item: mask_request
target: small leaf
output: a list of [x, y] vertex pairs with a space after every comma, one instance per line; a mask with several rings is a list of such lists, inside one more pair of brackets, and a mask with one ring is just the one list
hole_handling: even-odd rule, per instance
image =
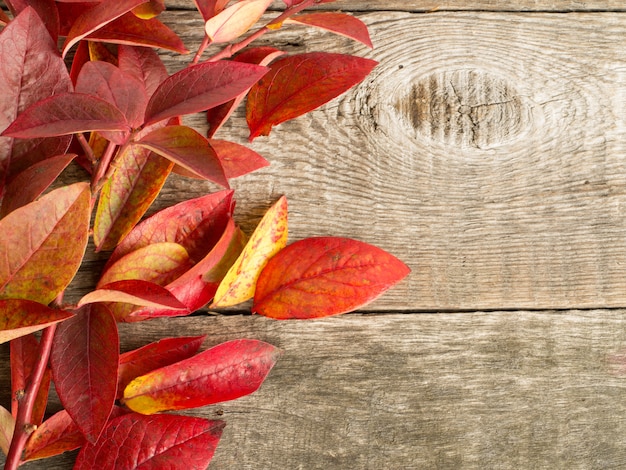
[[148, 2], [143, 4], [136, 7], [132, 10], [132, 13], [139, 18], [144, 19], [150, 19], [155, 17], [165, 10], [165, 5], [164, 0], [151, 0]]
[[150, 99], [147, 109], [145, 119], [146, 125], [173, 117], [202, 111], [228, 101], [232, 99], [249, 88], [261, 78], [267, 71], [266, 67], [227, 61], [207, 62], [189, 67], [169, 77], [159, 86]]
[[312, 52], [281, 58], [270, 65], [270, 71], [249, 91], [246, 112], [246, 117], [250, 131], [250, 141], [260, 135], [268, 135], [273, 126], [294, 118], [315, 109], [341, 94], [364, 79], [378, 63], [372, 60], [348, 55], [319, 52]]
[[8, 455], [9, 450], [14, 431], [15, 425], [15, 419], [11, 413], [7, 410], [4, 407], [0, 406], [0, 450], [6, 455]]
[[218, 287], [212, 307], [225, 307], [235, 305], [253, 297], [257, 278], [269, 259], [285, 247], [288, 235], [287, 222], [287, 200], [283, 195], [267, 212], [253, 233], [243, 251], [228, 272]]
[[168, 74], [166, 69], [158, 54], [153, 50], [145, 47], [141, 47], [125, 45], [118, 46], [118, 64], [120, 69], [125, 72], [135, 76], [142, 84], [147, 96], [151, 96], [161, 82], [167, 78]]
[[100, 435], [111, 413], [116, 395], [117, 371], [119, 360], [119, 342], [116, 322], [112, 315], [103, 304], [95, 304], [82, 307], [73, 318], [59, 325], [54, 338], [50, 358], [53, 378], [60, 401], [88, 441], [95, 442]]
[[205, 470], [213, 456], [225, 424], [220, 421], [211, 421], [200, 418], [172, 415], [143, 416], [135, 414], [129, 414], [113, 419], [97, 443], [84, 445], [76, 460], [74, 470], [92, 470], [113, 469], [117, 470], [154, 469], [166, 469]]
[[409, 274], [409, 268], [398, 259], [379, 248], [356, 240], [331, 237], [321, 237], [302, 240], [287, 247], [270, 260], [258, 279], [252, 311], [271, 318], [282, 319], [294, 318], [301, 319], [321, 317], [349, 312], [372, 301]]
[[227, 179], [233, 178], [245, 175], [263, 167], [269, 166], [269, 162], [256, 152], [242, 145], [230, 141], [212, 139], [208, 141], [222, 164]]
[[371, 48], [373, 47], [368, 31], [367, 26], [359, 19], [351, 15], [339, 12], [316, 12], [312, 13], [302, 14], [286, 19], [284, 23], [296, 23], [321, 28], [334, 33], [353, 39], [362, 43]]
[[123, 403], [134, 411], [144, 414], [152, 414], [162, 411], [188, 409], [235, 399], [252, 393], [258, 389], [276, 362], [280, 354], [280, 350], [265, 342], [254, 340], [241, 339], [223, 343], [183, 361], [158, 369], [135, 379], [125, 388]]
[[0, 301], [0, 344], [42, 329], [53, 324], [57, 323], [72, 317], [71, 313], [66, 311], [50, 308], [37, 302], [21, 299], [6, 299]]
[[24, 452], [24, 461], [36, 460], [53, 456], [76, 449], [84, 445], [86, 441], [83, 435], [65, 409], [61, 410], [46, 420], [36, 429], [27, 442]]
[[166, 289], [154, 283], [143, 280], [132, 279], [118, 281], [106, 284], [91, 292], [82, 297], [78, 304], [79, 307], [90, 303], [107, 302], [113, 302], [128, 303], [134, 305], [155, 308], [166, 308], [186, 311], [186, 307], [179, 301]]
[[242, 0], [232, 5], [206, 21], [205, 26], [205, 31], [212, 43], [222, 43], [229, 42], [237, 38], [249, 30], [261, 17], [273, 0]]
[[90, 209], [90, 191], [87, 183], [76, 183], [52, 191], [37, 201], [17, 209], [0, 221], [0, 298], [21, 298], [33, 300], [45, 304], [50, 303], [70, 282], [79, 268], [87, 244]]
[[120, 356], [120, 360], [118, 372], [118, 399], [123, 398], [123, 391], [130, 382], [137, 377], [143, 375], [156, 369], [170, 365], [193, 356], [197, 353], [206, 336], [198, 336], [196, 337], [187, 337], [165, 338], [135, 350], [125, 353]]
[[204, 137], [196, 131], [186, 126], [167, 126], [155, 130], [146, 135], [134, 144], [146, 148], [164, 157], [201, 177], [214, 182], [228, 188], [228, 183], [219, 159]]

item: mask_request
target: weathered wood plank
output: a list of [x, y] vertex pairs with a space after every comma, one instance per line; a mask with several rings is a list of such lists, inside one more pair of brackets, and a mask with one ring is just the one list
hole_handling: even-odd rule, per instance
[[[626, 461], [626, 377], [610, 359], [626, 349], [626, 311], [511, 312], [423, 315], [352, 315], [311, 322], [277, 322], [258, 317], [200, 317], [122, 325], [122, 344], [132, 347], [173, 334], [184, 335], [210, 334], [206, 347], [240, 336], [266, 340], [286, 351], [260, 390], [250, 397], [195, 411], [194, 415], [225, 419], [228, 425], [210, 469], [420, 469], [424, 468], [505, 469], [534, 468], [567, 469], [624, 468]], [[27, 465], [23, 469], [68, 469], [70, 458]], [[3, 404], [7, 404], [7, 360], [0, 361]]]

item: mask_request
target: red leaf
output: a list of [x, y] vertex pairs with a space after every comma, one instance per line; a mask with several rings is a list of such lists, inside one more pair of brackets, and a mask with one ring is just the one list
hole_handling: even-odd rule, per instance
[[152, 414], [160, 411], [188, 409], [235, 399], [250, 394], [257, 390], [276, 362], [280, 354], [280, 350], [265, 342], [254, 340], [241, 339], [223, 343], [188, 359], [153, 371], [135, 379], [125, 388], [123, 403], [134, 411], [144, 414]]
[[225, 174], [228, 179], [238, 177], [252, 172], [263, 167], [269, 166], [269, 162], [256, 152], [242, 145], [232, 142], [221, 140], [210, 140], [209, 143], [216, 153], [222, 164]]
[[135, 414], [128, 414], [112, 420], [99, 441], [95, 444], [88, 444], [82, 448], [77, 458], [74, 470], [133, 470], [137, 469], [152, 470], [183, 468], [187, 470], [206, 470], [215, 451], [225, 424], [220, 421], [211, 421], [200, 418], [172, 415], [143, 416]]
[[113, 105], [123, 113], [130, 127], [137, 128], [143, 124], [143, 117], [148, 99], [142, 82], [134, 76], [109, 63], [101, 61], [90, 61], [84, 65], [78, 77], [75, 92], [87, 94], [101, 98]]
[[79, 41], [100, 28], [145, 2], [149, 0], [117, 0], [113, 2], [109, 1], [102, 2], [91, 8], [76, 19], [72, 27], [67, 35], [63, 49], [63, 56], [65, 56], [71, 47]]
[[368, 31], [367, 26], [359, 19], [351, 15], [339, 12], [315, 12], [313, 13], [301, 14], [286, 20], [285, 23], [298, 23], [311, 26], [318, 27], [360, 42], [371, 48], [373, 47]]
[[118, 65], [121, 70], [127, 73], [134, 75], [143, 84], [143, 88], [148, 97], [152, 95], [160, 83], [168, 77], [167, 71], [158, 54], [150, 48], [125, 45], [118, 46]]
[[32, 7], [40, 18], [45, 21], [46, 27], [52, 39], [56, 44], [59, 33], [59, 14], [54, 0], [4, 0], [7, 6], [15, 17], [24, 10], [29, 7]]
[[197, 353], [206, 336], [191, 337], [166, 338], [121, 355], [118, 372], [118, 399], [123, 398], [123, 391], [132, 380], [153, 370], [170, 365], [193, 356]]
[[204, 137], [196, 131], [186, 126], [166, 126], [153, 131], [138, 140], [135, 144], [146, 148], [164, 157], [190, 171], [204, 178], [228, 188], [228, 183], [219, 159]]
[[89, 95], [74, 93], [64, 93], [52, 96], [32, 105], [23, 112], [17, 118], [2, 134], [4, 136], [26, 138], [47, 137], [92, 131], [124, 131], [114, 134], [109, 140], [120, 145], [124, 143], [130, 127], [121, 111], [106, 101]]
[[84, 437], [66, 410], [61, 410], [49, 418], [40, 426], [36, 429], [27, 442], [24, 452], [24, 461], [46, 458], [79, 448], [86, 442]]
[[282, 319], [294, 318], [301, 319], [321, 317], [349, 312], [370, 302], [408, 275], [410, 269], [398, 259], [379, 248], [359, 241], [342, 238], [322, 237], [302, 240], [287, 247], [270, 260], [258, 279], [252, 311], [271, 318]]
[[72, 319], [62, 323], [57, 329], [53, 342], [50, 360], [55, 387], [62, 404], [88, 441], [95, 442], [104, 428], [113, 407], [116, 395], [117, 373], [119, 358], [119, 343], [117, 326], [113, 317], [105, 306], [97, 304], [81, 308]]
[[149, 2], [134, 8], [132, 12], [134, 15], [142, 19], [150, 19], [157, 16], [166, 9], [165, 5], [164, 0], [150, 0]]
[[0, 344], [40, 330], [46, 327], [70, 318], [72, 314], [63, 310], [53, 309], [34, 301], [22, 299], [6, 299], [0, 301]]
[[23, 298], [37, 301], [43, 304], [48, 304], [62, 291], [66, 288], [79, 268], [87, 244], [90, 210], [90, 191], [87, 183], [76, 183], [50, 192], [37, 201], [17, 209], [0, 221], [0, 298]]
[[157, 284], [148, 281], [135, 279], [130, 279], [113, 282], [104, 285], [82, 297], [78, 304], [79, 307], [87, 304], [101, 302], [117, 302], [154, 308], [166, 308], [186, 311], [186, 307], [181, 303], [167, 290]]
[[261, 66], [225, 61], [219, 62], [207, 62], [189, 67], [171, 76], [160, 85], [152, 96], [148, 104], [145, 119], [147, 124], [173, 117], [202, 111], [226, 102], [232, 99], [249, 88], [255, 83], [267, 72], [267, 68]]
[[193, 0], [197, 8], [203, 17], [205, 21], [212, 17], [216, 14], [222, 11], [228, 2], [228, 0]]
[[378, 63], [372, 60], [348, 55], [319, 52], [312, 52], [279, 59], [270, 65], [270, 71], [249, 91], [246, 112], [246, 117], [250, 131], [250, 141], [260, 135], [269, 135], [271, 127], [304, 114], [322, 105], [341, 94], [364, 79]]

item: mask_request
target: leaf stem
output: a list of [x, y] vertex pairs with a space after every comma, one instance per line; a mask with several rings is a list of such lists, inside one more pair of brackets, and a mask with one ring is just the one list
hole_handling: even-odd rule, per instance
[[82, 148], [90, 162], [94, 165], [96, 164], [97, 158], [96, 158], [92, 148], [91, 148], [84, 135], [84, 134], [80, 132], [76, 134], [76, 138], [77, 138]]
[[203, 41], [199, 47], [192, 61], [191, 65], [194, 65], [198, 63], [201, 56], [210, 43], [210, 39], [208, 35], [205, 33]]
[[6, 470], [14, 470], [18, 468], [26, 442], [37, 427], [31, 423], [34, 406], [41, 384], [43, 376], [46, 370], [56, 328], [56, 324], [44, 329], [41, 338], [38, 350], [38, 360], [29, 378], [23, 395], [17, 397], [18, 407], [14, 434], [11, 443], [4, 468]]
[[92, 179], [92, 193], [95, 195], [102, 185], [101, 181], [103, 177], [107, 172], [115, 152], [117, 145], [109, 141], [108, 145], [102, 157], [99, 162], [96, 170]]

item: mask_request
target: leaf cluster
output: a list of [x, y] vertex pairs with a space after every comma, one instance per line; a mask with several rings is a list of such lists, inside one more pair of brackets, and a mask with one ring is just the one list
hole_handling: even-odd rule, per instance
[[[120, 355], [118, 323], [186, 315], [205, 307], [219, 309], [252, 300], [251, 312], [277, 319], [310, 319], [352, 311], [377, 297], [408, 274], [408, 267], [387, 252], [357, 240], [329, 237], [304, 239], [288, 245], [288, 206], [284, 196], [273, 204], [250, 236], [245, 235], [234, 219], [235, 199], [228, 181], [270, 164], [261, 155], [238, 143], [213, 138], [238, 105], [245, 103], [250, 139], [270, 134], [272, 127], [317, 108], [362, 81], [377, 63], [357, 56], [317, 52], [291, 55], [271, 47], [254, 47], [250, 44], [262, 35], [293, 23], [322, 28], [372, 46], [365, 24], [345, 13], [301, 13], [302, 9], [324, 0], [283, 1], [285, 8], [269, 21], [262, 20], [273, 0], [195, 0], [205, 25], [204, 41], [188, 66], [170, 76], [155, 48], [187, 53], [176, 33], [158, 19], [165, 6], [163, 0], [5, 0], [10, 14], [0, 11], [0, 73], [4, 93], [0, 103], [0, 342], [10, 342], [12, 409], [0, 408], [0, 447], [7, 455], [6, 468], [79, 448], [76, 469], [206, 468], [215, 450], [225, 423], [161, 412], [199, 407], [241, 397], [257, 390], [280, 356], [280, 349], [255, 339], [236, 339], [201, 351], [204, 337], [168, 338]], [[172, 172], [213, 182], [217, 190], [205, 196], [181, 202], [144, 219], [144, 215]], [[90, 236], [97, 250], [111, 252], [95, 288], [74, 304], [65, 303], [63, 295], [81, 265]], [[69, 164], [83, 166], [89, 180], [49, 189]], [[206, 111], [208, 136], [182, 123], [182, 116]], [[54, 383], [64, 410], [45, 418], [50, 383]], [[206, 58], [206, 47], [214, 46], [214, 54]]]

